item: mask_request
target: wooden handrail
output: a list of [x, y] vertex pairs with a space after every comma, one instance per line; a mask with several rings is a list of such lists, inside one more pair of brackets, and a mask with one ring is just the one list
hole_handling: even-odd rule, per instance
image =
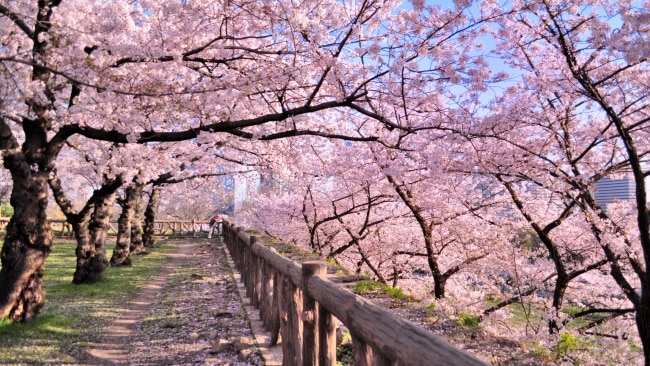
[[332, 366], [336, 364], [335, 317], [349, 329], [353, 340], [356, 365], [488, 365], [470, 354], [451, 345], [441, 338], [407, 320], [398, 317], [386, 310], [326, 279], [327, 264], [322, 261], [308, 261], [300, 265], [259, 243], [259, 236], [248, 236], [242, 228], [235, 227], [228, 222], [224, 222], [223, 229], [224, 240], [243, 281], [252, 304], [260, 310], [260, 318], [272, 334], [272, 345], [282, 336], [283, 365], [323, 365]]

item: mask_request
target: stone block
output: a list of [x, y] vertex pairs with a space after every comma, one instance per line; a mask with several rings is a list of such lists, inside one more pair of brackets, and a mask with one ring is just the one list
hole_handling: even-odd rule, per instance
[[222, 352], [226, 350], [233, 345], [230, 341], [220, 338], [214, 342], [214, 343], [210, 351], [209, 352], [210, 354], [214, 354]]
[[239, 350], [237, 354], [238, 356], [238, 360], [242, 362], [246, 362], [247, 361], [249, 356], [251, 355], [252, 351], [248, 349], [241, 349], [243, 350]]
[[235, 347], [238, 351], [241, 350], [247, 349], [250, 345], [251, 343], [249, 338], [247, 337], [238, 337], [232, 342], [235, 346]]

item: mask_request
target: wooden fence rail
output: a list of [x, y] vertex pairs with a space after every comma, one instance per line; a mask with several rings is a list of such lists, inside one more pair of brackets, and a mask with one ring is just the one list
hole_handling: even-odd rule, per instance
[[[205, 232], [209, 230], [209, 222], [200, 220], [156, 220], [154, 224], [154, 232], [156, 235], [187, 236], [196, 236], [202, 232]], [[50, 219], [49, 221], [54, 235], [59, 236], [72, 236], [72, 231], [70, 225], [63, 219]], [[109, 223], [108, 233], [117, 234], [117, 221]], [[6, 217], [0, 217], [0, 231], [5, 229], [10, 219]]]
[[224, 221], [223, 230], [224, 240], [239, 271], [252, 304], [259, 309], [261, 320], [271, 333], [271, 345], [276, 344], [280, 338], [283, 354], [283, 365], [289, 366], [310, 365], [336, 366], [336, 318], [350, 330], [355, 351], [355, 365], [401, 366], [406, 365], [487, 365], [464, 351], [459, 350], [437, 336], [408, 321], [395, 316], [386, 310], [326, 279], [327, 265], [324, 261], [309, 261], [300, 265], [277, 253], [273, 249], [260, 244], [258, 236], [249, 236], [241, 228]]

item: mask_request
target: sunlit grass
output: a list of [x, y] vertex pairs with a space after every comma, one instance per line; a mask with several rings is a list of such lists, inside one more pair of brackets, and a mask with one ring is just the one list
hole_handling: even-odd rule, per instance
[[0, 319], [0, 364], [28, 364], [32, 365], [74, 363], [89, 342], [98, 342], [111, 321], [122, 314], [131, 299], [135, 297], [153, 276], [160, 272], [168, 259], [167, 254], [175, 248], [174, 242], [158, 242], [155, 249], [150, 249], [149, 255], [133, 257], [133, 266], [106, 269], [103, 280], [91, 285], [75, 285], [71, 282], [75, 267], [75, 244], [70, 242], [55, 243], [45, 266], [43, 286], [46, 302], [44, 307], [35, 321], [27, 324], [13, 323], [5, 319]]
[[363, 295], [365, 294], [378, 293], [383, 293], [389, 296], [393, 299], [400, 300], [414, 300], [413, 298], [405, 294], [401, 288], [394, 287], [387, 285], [385, 285], [380, 282], [368, 280], [362, 280], [355, 283], [352, 289], [355, 293]]

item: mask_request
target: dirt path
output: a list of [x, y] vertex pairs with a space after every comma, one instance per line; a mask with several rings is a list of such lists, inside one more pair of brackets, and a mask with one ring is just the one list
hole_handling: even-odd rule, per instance
[[127, 310], [123, 315], [105, 328], [101, 342], [88, 345], [76, 364], [89, 365], [198, 365], [205, 366], [218, 365], [258, 366], [263, 364], [262, 354], [267, 348], [260, 348], [250, 321], [260, 316], [251, 309], [245, 308], [221, 238], [208, 239], [204, 238], [178, 243], [168, 262], [134, 300], [124, 306]]
[[106, 365], [126, 363], [131, 359], [131, 355], [126, 351], [129, 347], [130, 341], [138, 322], [145, 317], [151, 303], [155, 300], [157, 295], [168, 282], [173, 271], [191, 258], [196, 250], [198, 244], [190, 242], [182, 242], [177, 245], [177, 251], [168, 254], [171, 258], [167, 262], [161, 273], [154, 277], [145, 287], [138, 297], [128, 304], [127, 310], [122, 317], [115, 320], [107, 329], [101, 343], [95, 344], [88, 350], [86, 363], [94, 365]]

